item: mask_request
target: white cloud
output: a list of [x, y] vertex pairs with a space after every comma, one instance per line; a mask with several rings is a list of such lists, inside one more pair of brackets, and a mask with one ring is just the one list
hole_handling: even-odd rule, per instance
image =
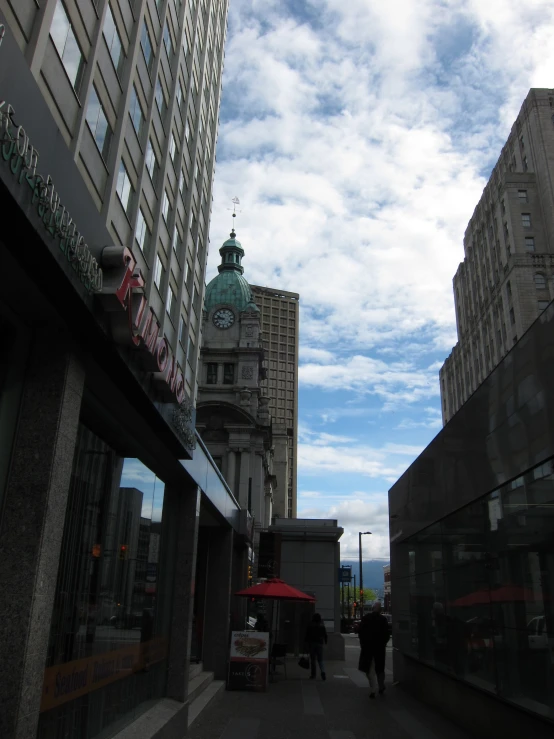
[[388, 443], [380, 447], [366, 444], [352, 444], [320, 443], [317, 439], [315, 443], [299, 443], [298, 448], [298, 468], [300, 474], [307, 475], [327, 476], [331, 474], [345, 473], [358, 475], [365, 477], [379, 478], [389, 483], [395, 482], [422, 450], [421, 447]]
[[418, 369], [409, 361], [387, 363], [383, 360], [361, 355], [354, 355], [332, 363], [324, 364], [306, 363], [299, 368], [299, 380], [301, 385], [336, 390], [351, 390], [361, 394], [371, 394], [380, 396], [391, 407], [400, 403], [409, 403], [434, 397], [439, 393], [437, 381], [438, 367], [434, 364], [427, 368]]
[[358, 554], [358, 531], [371, 531], [372, 535], [363, 537], [363, 559], [389, 558], [388, 521], [388, 502], [386, 494], [375, 496], [372, 500], [368, 500], [354, 493], [350, 499], [341, 501], [331, 506], [325, 499], [319, 505], [310, 498], [308, 505], [299, 506], [299, 517], [310, 518], [323, 518], [336, 519], [339, 526], [344, 527], [344, 533], [340, 540], [342, 559], [357, 558]]
[[[210, 270], [213, 275], [219, 260], [217, 248], [229, 232], [229, 199], [238, 194], [242, 207], [235, 227], [245, 250], [245, 277], [253, 284], [279, 287], [300, 293], [301, 400], [309, 396], [310, 406], [300, 407], [300, 418], [332, 423], [336, 433], [327, 436], [304, 427], [298, 458], [300, 478], [309, 475], [311, 492], [316, 473], [339, 481], [346, 471], [387, 487], [406, 467], [440, 423], [438, 368], [456, 340], [451, 280], [463, 255], [463, 233], [530, 86], [551, 87], [554, 64], [554, 4], [549, 0], [402, 0], [389, 4], [373, 0], [307, 0], [302, 3], [284, 3], [277, 0], [235, 0], [231, 4], [211, 232]], [[346, 504], [339, 512], [347, 516], [361, 504], [353, 489]], [[399, 455], [392, 444], [408, 438], [413, 449]], [[384, 425], [382, 411], [393, 421]]]

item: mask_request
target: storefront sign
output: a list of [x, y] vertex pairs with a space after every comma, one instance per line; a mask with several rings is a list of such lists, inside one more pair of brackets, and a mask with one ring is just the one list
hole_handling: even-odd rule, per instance
[[[69, 212], [62, 203], [50, 175], [45, 178], [37, 172], [39, 153], [32, 144], [24, 128], [15, 122], [15, 109], [5, 100], [0, 100], [1, 155], [19, 185], [27, 184], [31, 191], [30, 202], [35, 206], [46, 231], [54, 238], [58, 240], [59, 247], [89, 292], [99, 292], [102, 288], [102, 271], [81, 234], [78, 230]], [[3, 27], [0, 27], [0, 46], [4, 33]]]
[[152, 640], [85, 658], [50, 667], [45, 670], [40, 712], [46, 711], [133, 674], [165, 659], [167, 651], [167, 639], [157, 638]]
[[102, 292], [99, 297], [106, 310], [119, 314], [123, 321], [114, 320], [114, 337], [117, 341], [142, 348], [148, 361], [147, 368], [155, 372], [156, 379], [165, 386], [177, 403], [182, 404], [186, 397], [184, 375], [174, 356], [167, 338], [160, 335], [161, 325], [143, 293], [133, 292], [143, 288], [146, 283], [130, 249], [126, 247], [113, 246], [104, 248], [102, 254], [102, 265], [107, 271]]
[[247, 632], [233, 631], [231, 637], [230, 659], [227, 686], [228, 690], [265, 691], [267, 688], [269, 651], [269, 632]]

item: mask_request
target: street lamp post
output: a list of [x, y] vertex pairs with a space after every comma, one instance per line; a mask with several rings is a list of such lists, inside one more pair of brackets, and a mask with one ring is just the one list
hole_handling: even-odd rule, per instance
[[359, 571], [360, 593], [360, 609], [361, 619], [364, 615], [364, 600], [363, 585], [362, 562], [362, 535], [369, 535], [373, 532], [366, 531], [368, 532], [359, 532]]

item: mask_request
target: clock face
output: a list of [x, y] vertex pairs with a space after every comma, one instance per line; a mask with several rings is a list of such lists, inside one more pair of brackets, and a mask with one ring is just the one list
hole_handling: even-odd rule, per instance
[[231, 327], [235, 321], [235, 317], [233, 312], [229, 309], [223, 309], [225, 308], [216, 310], [213, 316], [213, 322], [216, 327], [222, 329], [226, 329]]

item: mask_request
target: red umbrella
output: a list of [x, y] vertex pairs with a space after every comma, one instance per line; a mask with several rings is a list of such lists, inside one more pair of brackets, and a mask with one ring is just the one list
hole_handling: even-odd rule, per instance
[[234, 594], [239, 596], [281, 600], [315, 602], [315, 598], [302, 592], [286, 583], [282, 580], [278, 578], [271, 578], [264, 582], [241, 590]]
[[473, 593], [463, 596], [452, 602], [450, 605], [460, 607], [482, 604], [497, 603], [530, 601], [541, 600], [543, 596], [521, 586], [510, 585], [506, 585], [492, 590], [486, 589], [482, 589]]

